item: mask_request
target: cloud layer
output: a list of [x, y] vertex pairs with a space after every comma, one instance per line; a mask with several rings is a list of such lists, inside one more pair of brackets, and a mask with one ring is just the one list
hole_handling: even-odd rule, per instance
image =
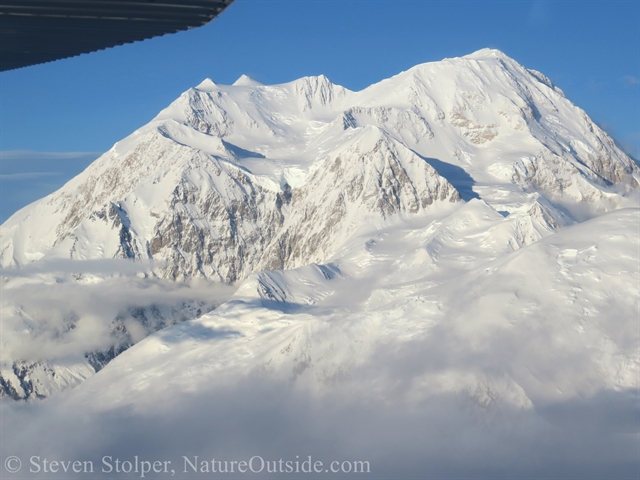
[[[58, 260], [34, 264], [20, 270], [2, 271], [2, 297], [0, 305], [2, 310], [2, 362], [20, 361], [33, 362], [44, 360], [54, 361], [108, 348], [119, 340], [113, 335], [114, 322], [117, 318], [125, 327], [132, 341], [136, 342], [163, 325], [163, 321], [173, 324], [182, 319], [180, 311], [188, 305], [200, 305], [203, 313], [225, 301], [233, 292], [235, 288], [201, 280], [188, 283], [177, 283], [148, 277], [145, 273], [149, 271], [150, 265], [115, 259], [91, 261], [72, 261]], [[136, 309], [153, 308], [157, 318], [136, 318]]]
[[[177, 478], [211, 478], [211, 474], [194, 473], [184, 462], [183, 456], [190, 458], [245, 461], [256, 455], [266, 460], [305, 460], [309, 456], [326, 464], [332, 461], [369, 461], [371, 474], [352, 475], [356, 478], [465, 478], [518, 479], [550, 478], [613, 479], [636, 478], [638, 438], [637, 392], [606, 393], [587, 399], [561, 402], [525, 412], [498, 406], [484, 409], [463, 396], [452, 395], [437, 397], [412, 408], [397, 402], [382, 402], [363, 396], [344, 395], [338, 389], [323, 398], [297, 391], [284, 384], [268, 384], [257, 378], [248, 378], [231, 388], [206, 387], [195, 396], [184, 395], [179, 406], [168, 411], [162, 408], [163, 398], [156, 398], [159, 408], [145, 414], [133, 415], [126, 409], [97, 413], [89, 406], [70, 403], [58, 398], [35, 404], [1, 404], [3, 454], [20, 456], [24, 465], [33, 454], [51, 460], [92, 460], [97, 470], [91, 478], [132, 478], [128, 476], [100, 472], [102, 456], [133, 461], [135, 455], [141, 459], [170, 461]], [[286, 474], [285, 478], [350, 477], [324, 474]], [[282, 475], [248, 475], [223, 475], [229, 478], [282, 478]], [[20, 478], [37, 478], [25, 470]], [[61, 478], [65, 475], [49, 475], [48, 478]]]
[[24, 150], [13, 150], [9, 151], [0, 151], [0, 224], [21, 208], [51, 193], [62, 186], [67, 181], [84, 170], [91, 162], [101, 155], [97, 152], [39, 152]]

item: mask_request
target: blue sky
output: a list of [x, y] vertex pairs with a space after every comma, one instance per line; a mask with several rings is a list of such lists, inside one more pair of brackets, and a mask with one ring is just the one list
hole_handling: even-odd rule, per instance
[[467, 54], [484, 47], [498, 48], [527, 67], [543, 72], [637, 159], [640, 149], [640, 2], [636, 0], [437, 1], [425, 0], [237, 0], [220, 17], [205, 27], [60, 61], [0, 74], [0, 221], [4, 221], [16, 209], [52, 191], [81, 170], [99, 154], [149, 120], [184, 91], [208, 77], [219, 83], [233, 83], [243, 72], [264, 83], [281, 83], [307, 75], [325, 74], [335, 83], [356, 91], [419, 63]]

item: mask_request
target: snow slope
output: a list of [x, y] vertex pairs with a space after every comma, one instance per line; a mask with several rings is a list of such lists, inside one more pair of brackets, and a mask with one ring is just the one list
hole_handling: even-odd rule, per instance
[[[601, 390], [637, 389], [640, 370], [638, 311], [640, 209], [622, 209], [565, 229], [521, 249], [511, 250], [512, 233], [502, 216], [481, 200], [473, 200], [449, 215], [422, 216], [353, 238], [331, 262], [287, 271], [269, 271], [251, 275], [228, 302], [202, 318], [161, 330], [122, 354], [75, 392], [75, 397], [107, 409], [129, 405], [142, 410], [154, 408], [155, 399], [197, 394], [201, 384], [227, 385], [256, 374], [321, 393], [335, 389], [365, 392], [376, 398], [399, 396], [408, 403], [420, 402], [436, 394], [451, 393], [467, 395], [484, 407], [500, 401], [522, 409], [566, 398], [590, 396]], [[400, 370], [407, 364], [412, 366], [410, 374]], [[403, 383], [391, 390], [395, 378]]]
[[[506, 219], [481, 200], [473, 200], [451, 212], [436, 212], [395, 221], [355, 236], [327, 263], [250, 275], [230, 300], [206, 316], [158, 331], [127, 350], [77, 387], [23, 409], [4, 403], [3, 438], [5, 451], [25, 457], [33, 451], [47, 452], [48, 459], [83, 458], [99, 464], [104, 455], [132, 462], [134, 454], [145, 460], [169, 460], [179, 478], [206, 478], [185, 466], [185, 456], [192, 462], [251, 460], [255, 455], [270, 461], [287, 460], [370, 461], [371, 474], [383, 478], [536, 478], [627, 479], [637, 472], [639, 351], [638, 346], [640, 208], [621, 209], [564, 229], [514, 251], [511, 244], [516, 221]], [[98, 478], [131, 477], [96, 471]]]

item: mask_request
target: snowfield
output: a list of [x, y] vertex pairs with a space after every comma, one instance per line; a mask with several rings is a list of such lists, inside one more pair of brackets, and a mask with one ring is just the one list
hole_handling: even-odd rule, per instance
[[[376, 231], [353, 240], [336, 261], [321, 265], [313, 264], [293, 270], [260, 272], [249, 277], [227, 303], [198, 319], [166, 328], [142, 340], [73, 392], [72, 397], [100, 409], [127, 406], [144, 412], [158, 408], [157, 398], [171, 398], [174, 392], [197, 393], [202, 385], [233, 385], [239, 380], [256, 374], [321, 396], [326, 389], [338, 389], [381, 399], [389, 396], [413, 406], [433, 396], [452, 393], [465, 395], [485, 408], [497, 403], [524, 409], [569, 398], [587, 398], [603, 390], [623, 391], [637, 388], [639, 354], [637, 325], [639, 273], [635, 262], [639, 246], [640, 212], [636, 209], [619, 210], [564, 229], [525, 248], [508, 252], [508, 242], [486, 232], [502, 222], [502, 217], [476, 199], [440, 221], [430, 216]], [[437, 261], [429, 254], [438, 251]]]
[[[632, 160], [543, 74], [529, 70], [497, 50], [484, 49], [467, 56], [417, 66], [356, 93], [331, 83], [326, 77], [309, 77], [269, 87], [244, 76], [229, 87], [207, 80], [186, 92], [148, 124], [120, 142], [60, 190], [14, 214], [0, 229], [2, 340], [0, 378], [3, 454], [99, 461], [105, 455], [130, 460], [136, 455], [171, 462], [179, 478], [210, 478], [184, 469], [184, 456], [247, 461], [251, 458], [370, 461], [372, 478], [636, 478], [638, 472], [640, 359], [640, 169]], [[118, 476], [97, 470], [96, 478]]]

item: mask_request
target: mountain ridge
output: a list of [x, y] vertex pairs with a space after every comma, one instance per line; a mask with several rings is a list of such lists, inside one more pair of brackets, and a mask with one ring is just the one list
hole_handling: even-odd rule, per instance
[[[431, 157], [447, 168], [458, 168], [476, 185], [504, 174], [502, 195], [512, 195], [515, 203], [527, 202], [526, 195], [536, 191], [557, 208], [568, 209], [573, 203], [588, 202], [603, 211], [613, 208], [620, 197], [613, 187], [634, 191], [640, 176], [638, 168], [580, 109], [573, 107], [545, 76], [530, 71], [497, 50], [484, 49], [464, 57], [422, 64], [356, 93], [335, 85], [322, 75], [273, 86], [251, 83], [225, 87], [206, 81], [184, 93], [150, 123], [116, 145], [81, 174], [58, 191], [4, 223], [0, 240], [0, 260], [3, 268], [27, 264], [45, 255], [79, 258], [100, 258], [105, 255], [140, 260], [154, 258], [169, 243], [180, 251], [179, 236], [163, 230], [176, 224], [157, 215], [173, 211], [195, 236], [208, 235], [197, 218], [226, 218], [226, 235], [232, 235], [233, 225], [248, 221], [274, 225], [282, 221], [282, 207], [287, 211], [290, 192], [303, 187], [311, 168], [316, 168], [356, 130], [375, 128], [428, 162]], [[167, 251], [159, 257], [172, 263], [185, 256], [179, 271], [154, 272], [170, 278], [213, 275], [214, 279], [233, 282], [270, 263], [261, 262], [247, 268], [239, 266], [222, 273], [204, 272], [196, 264], [212, 260], [206, 254], [207, 246], [203, 243], [194, 251], [181, 251], [169, 259]], [[488, 165], [470, 160], [494, 148], [499, 152], [504, 146], [499, 137], [518, 138], [528, 153]], [[46, 217], [59, 218], [56, 225], [39, 220], [29, 227], [38, 239], [31, 240], [18, 233], [20, 220], [40, 209]], [[211, 194], [193, 209], [182, 202], [207, 177]], [[515, 100], [488, 81], [497, 78], [516, 90]], [[312, 258], [289, 259], [282, 257], [279, 266], [307, 264]], [[155, 202], [147, 214], [130, 203]], [[573, 114], [558, 121], [559, 107]], [[150, 191], [162, 192], [163, 201], [154, 198]], [[97, 219], [108, 219], [107, 225], [98, 226]], [[434, 92], [434, 84], [448, 89]], [[576, 139], [576, 125], [584, 130]], [[183, 204], [182, 215], [173, 209]], [[242, 255], [235, 243], [237, 261]], [[135, 189], [144, 183], [145, 193]], [[372, 212], [370, 204], [363, 212]], [[480, 188], [475, 194], [484, 197]]]

